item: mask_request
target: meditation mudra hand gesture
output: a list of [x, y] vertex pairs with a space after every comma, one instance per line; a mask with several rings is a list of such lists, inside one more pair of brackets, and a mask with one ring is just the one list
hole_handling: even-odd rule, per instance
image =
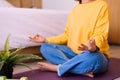
[[81, 45], [78, 47], [78, 50], [84, 51], [88, 51], [93, 52], [99, 50], [97, 46], [96, 47], [95, 39], [92, 38], [88, 40], [88, 45], [87, 46], [83, 44], [79, 44]]
[[46, 38], [45, 38], [42, 36], [38, 34], [37, 34], [33, 37], [29, 37], [30, 41], [38, 43], [42, 43], [47, 42]]
[[[81, 43], [79, 47], [78, 45], [78, 50], [85, 51], [89, 51], [93, 52], [97, 50], [96, 43], [95, 44], [95, 39], [92, 38], [88, 40], [88, 45], [82, 44]], [[42, 43], [47, 42], [46, 38], [38, 34], [37, 34], [33, 37], [29, 37], [30, 41], [38, 43]]]

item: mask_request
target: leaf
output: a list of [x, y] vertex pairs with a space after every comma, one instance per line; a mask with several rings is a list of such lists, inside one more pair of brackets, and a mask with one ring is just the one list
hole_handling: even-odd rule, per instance
[[4, 65], [5, 61], [1, 61], [0, 64], [0, 71]]
[[2, 50], [1, 52], [0, 50], [0, 61], [3, 60], [3, 55], [4, 55]]
[[36, 55], [32, 54], [28, 54], [18, 55], [23, 49], [24, 48], [20, 48], [12, 52], [10, 52], [9, 40], [10, 36], [11, 35], [9, 35], [6, 40], [5, 42], [3, 51], [0, 51], [0, 71], [4, 65], [13, 67], [14, 66], [18, 64], [21, 65], [28, 67], [30, 70], [30, 67], [26, 64], [23, 63], [23, 61], [31, 59], [40, 59], [38, 60], [42, 59], [42, 58]]
[[24, 66], [30, 69], [31, 70], [33, 69], [26, 64], [24, 63], [18, 63], [15, 65], [19, 65]]
[[4, 60], [4, 61], [8, 58], [8, 54], [7, 56], [6, 53], [3, 51], [1, 51], [0, 56], [0, 60]]
[[9, 52], [10, 48], [9, 44], [11, 44], [9, 42], [10, 36], [9, 34], [5, 42], [4, 47], [4, 52]]
[[23, 55], [18, 56], [16, 60], [15, 59], [15, 64], [19, 63], [26, 60], [33, 59], [37, 59], [41, 60], [43, 58], [36, 55], [30, 54], [25, 54]]
[[12, 52], [8, 58], [9, 61], [16, 59], [14, 58], [17, 57], [19, 53], [24, 49], [22, 48], [20, 48]]
[[21, 52], [24, 48], [20, 48], [18, 49], [17, 49], [10, 54], [10, 57], [12, 57]]
[[15, 64], [14, 61], [16, 61], [18, 55], [23, 49], [24, 48], [20, 48], [18, 49], [17, 49], [11, 53], [7, 60], [6, 59], [7, 64], [11, 65], [12, 66], [16, 65]]
[[6, 60], [9, 56], [10, 52], [9, 49], [10, 51], [9, 40], [10, 36], [9, 34], [5, 42], [4, 47], [4, 48], [1, 55], [3, 60]]

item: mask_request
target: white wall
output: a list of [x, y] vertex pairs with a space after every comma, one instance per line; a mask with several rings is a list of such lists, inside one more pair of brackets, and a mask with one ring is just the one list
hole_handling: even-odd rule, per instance
[[42, 0], [42, 8], [45, 9], [50, 9], [63, 10], [71, 10], [76, 4], [77, 3], [73, 0]]

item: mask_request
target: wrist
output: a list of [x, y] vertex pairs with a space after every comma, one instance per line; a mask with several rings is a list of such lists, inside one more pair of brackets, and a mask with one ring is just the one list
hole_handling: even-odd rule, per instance
[[95, 46], [93, 50], [88, 50], [91, 52], [95, 52], [99, 51], [99, 47]]
[[96, 46], [96, 50], [93, 52], [96, 52], [100, 50], [98, 46]]
[[45, 37], [45, 41], [43, 42], [48, 42], [46, 38]]

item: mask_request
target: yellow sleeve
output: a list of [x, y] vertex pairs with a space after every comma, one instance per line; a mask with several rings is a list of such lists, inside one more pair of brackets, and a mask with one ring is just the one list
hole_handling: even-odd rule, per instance
[[66, 25], [65, 31], [61, 34], [57, 36], [52, 36], [54, 37], [47, 38], [48, 43], [59, 44], [67, 44], [68, 37], [68, 33], [69, 21], [68, 21]]
[[101, 9], [97, 18], [96, 24], [93, 31], [93, 35], [92, 38], [94, 38], [96, 42], [96, 44], [100, 49], [101, 50], [102, 48], [102, 51], [108, 50], [105, 48], [108, 48], [108, 38], [109, 24], [109, 10], [107, 5], [104, 5]]

